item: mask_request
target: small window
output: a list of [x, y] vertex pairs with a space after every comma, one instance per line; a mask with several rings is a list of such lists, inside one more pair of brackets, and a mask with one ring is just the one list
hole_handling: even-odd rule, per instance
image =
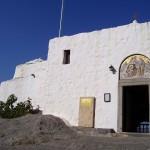
[[64, 50], [63, 63], [64, 64], [70, 64], [70, 50]]

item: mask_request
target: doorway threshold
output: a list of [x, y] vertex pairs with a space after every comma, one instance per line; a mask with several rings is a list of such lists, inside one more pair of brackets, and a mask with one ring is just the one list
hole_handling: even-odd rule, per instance
[[130, 136], [137, 137], [141, 137], [150, 136], [150, 133], [145, 133], [131, 132], [118, 132], [117, 134], [124, 136]]

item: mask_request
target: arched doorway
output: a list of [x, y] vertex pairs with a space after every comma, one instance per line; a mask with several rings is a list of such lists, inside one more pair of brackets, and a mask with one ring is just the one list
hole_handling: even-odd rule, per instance
[[[119, 71], [119, 91], [118, 112], [118, 131], [121, 132], [149, 132], [148, 124], [150, 119], [150, 111], [149, 107], [150, 101], [150, 59], [144, 55], [136, 54], [128, 57], [121, 63]], [[143, 125], [145, 123], [144, 129], [141, 129], [141, 125]]]

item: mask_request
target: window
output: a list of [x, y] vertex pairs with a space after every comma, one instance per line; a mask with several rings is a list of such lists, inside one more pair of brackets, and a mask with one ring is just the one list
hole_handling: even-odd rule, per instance
[[70, 50], [64, 50], [63, 63], [64, 64], [70, 64]]

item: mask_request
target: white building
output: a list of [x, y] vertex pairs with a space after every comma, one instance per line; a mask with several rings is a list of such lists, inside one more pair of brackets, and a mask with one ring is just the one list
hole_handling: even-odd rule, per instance
[[20, 101], [23, 101], [30, 97], [34, 106], [39, 105], [44, 114], [52, 114], [61, 117], [72, 125], [78, 126], [76, 125], [99, 128], [110, 128], [120, 132], [124, 131], [131, 132], [136, 132], [141, 122], [149, 122], [150, 114], [149, 103], [150, 105], [150, 34], [150, 22], [142, 23], [137, 23], [135, 20], [133, 23], [126, 25], [113, 28], [105, 29], [88, 33], [82, 33], [75, 35], [52, 39], [49, 43], [49, 48], [48, 57], [46, 61], [39, 59], [17, 66], [13, 79], [8, 81], [2, 82], [0, 88], [0, 99], [2, 100], [6, 99], [9, 95], [14, 93]]

